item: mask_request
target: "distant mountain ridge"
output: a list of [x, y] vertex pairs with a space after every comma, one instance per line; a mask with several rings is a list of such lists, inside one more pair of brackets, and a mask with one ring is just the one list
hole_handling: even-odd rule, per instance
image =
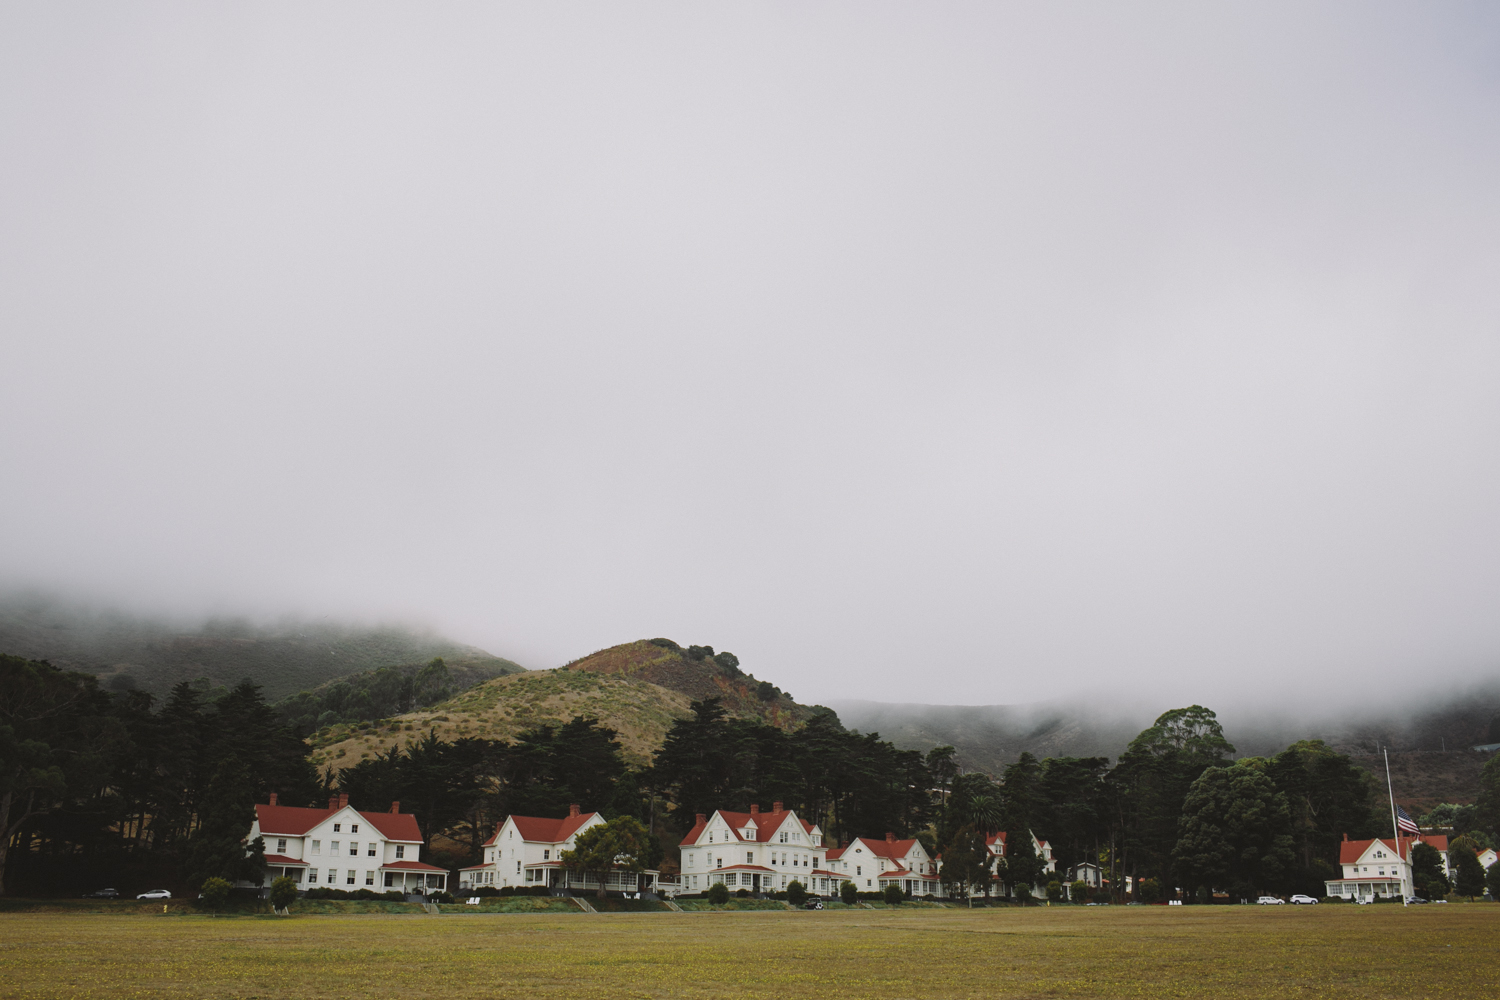
[[99, 676], [106, 687], [137, 687], [160, 697], [181, 681], [206, 680], [209, 686], [231, 686], [246, 677], [261, 685], [268, 700], [277, 700], [351, 674], [384, 666], [424, 663], [437, 656], [456, 664], [488, 665], [505, 671], [525, 668], [478, 648], [413, 628], [392, 625], [364, 626], [319, 622], [289, 622], [270, 626], [225, 618], [189, 626], [32, 595], [0, 597], [0, 651]]

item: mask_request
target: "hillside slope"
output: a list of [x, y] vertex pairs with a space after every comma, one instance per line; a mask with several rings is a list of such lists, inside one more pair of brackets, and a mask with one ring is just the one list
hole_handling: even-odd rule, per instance
[[0, 652], [48, 661], [62, 668], [97, 674], [105, 685], [140, 688], [160, 697], [178, 682], [206, 678], [210, 686], [231, 686], [247, 676], [262, 686], [265, 697], [274, 701], [354, 672], [390, 665], [424, 663], [437, 656], [454, 663], [484, 663], [505, 669], [524, 669], [479, 649], [428, 632], [397, 626], [360, 627], [328, 623], [288, 622], [271, 626], [235, 620], [218, 620], [188, 625], [88, 607], [45, 597], [13, 595], [0, 599]]
[[332, 726], [319, 732], [309, 741], [313, 748], [312, 761], [320, 770], [336, 772], [394, 746], [403, 745], [433, 731], [446, 741], [469, 737], [497, 740], [512, 740], [522, 731], [545, 723], [562, 724], [577, 716], [593, 717], [617, 731], [626, 760], [637, 766], [645, 766], [675, 720], [689, 715], [690, 697], [641, 679], [560, 668], [514, 674], [488, 681], [436, 706], [372, 724]]
[[761, 720], [783, 728], [794, 729], [826, 708], [798, 704], [783, 692], [738, 670], [738, 661], [727, 653], [716, 656], [706, 647], [682, 647], [664, 638], [627, 643], [601, 650], [554, 670], [529, 671], [488, 681], [436, 706], [367, 725], [336, 725], [320, 731], [312, 739], [314, 762], [320, 769], [338, 771], [395, 745], [402, 745], [432, 730], [445, 740], [466, 737], [511, 740], [523, 730], [543, 723], [563, 723], [578, 715], [596, 718], [619, 733], [625, 757], [636, 766], [648, 764], [674, 720], [690, 715], [690, 702], [718, 696], [731, 716]]

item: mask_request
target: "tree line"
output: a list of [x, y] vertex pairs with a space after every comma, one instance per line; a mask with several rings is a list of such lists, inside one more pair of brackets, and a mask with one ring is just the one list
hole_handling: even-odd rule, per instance
[[[1237, 759], [1212, 711], [1197, 705], [1167, 712], [1136, 737], [1118, 759], [1021, 756], [998, 775], [962, 771], [952, 746], [921, 753], [843, 727], [829, 711], [793, 731], [729, 715], [716, 698], [692, 703], [690, 715], [675, 722], [648, 767], [629, 766], [614, 731], [589, 717], [533, 727], [512, 740], [439, 739], [432, 732], [333, 774], [315, 771], [300, 733], [248, 680], [214, 698], [180, 683], [159, 706], [145, 692], [103, 692], [93, 677], [3, 655], [0, 674], [0, 884], [32, 893], [74, 888], [80, 878], [196, 885], [210, 876], [237, 878], [255, 865], [242, 843], [256, 804], [276, 791], [284, 805], [319, 805], [333, 792], [346, 792], [357, 809], [383, 811], [395, 800], [415, 815], [426, 839], [422, 859], [454, 869], [479, 859], [483, 842], [506, 814], [562, 816], [572, 802], [611, 818], [634, 816], [648, 833], [643, 864], [672, 867], [677, 843], [698, 814], [782, 802], [822, 828], [828, 845], [888, 832], [920, 839], [953, 880], [987, 886], [985, 838], [1004, 832], [1010, 845], [1002, 876], [1006, 884], [1036, 884], [1042, 863], [1031, 851], [1030, 831], [1050, 843], [1060, 870], [1084, 861], [1099, 864], [1115, 887], [1126, 879], [1203, 892], [1321, 891], [1323, 880], [1335, 877], [1340, 838], [1388, 835], [1386, 814], [1369, 775], [1320, 741], [1302, 741], [1271, 757]], [[1473, 836], [1487, 842], [1500, 818], [1499, 756], [1486, 765]]]

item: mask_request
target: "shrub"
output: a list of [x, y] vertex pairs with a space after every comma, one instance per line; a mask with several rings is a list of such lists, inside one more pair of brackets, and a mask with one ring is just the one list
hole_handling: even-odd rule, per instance
[[1207, 905], [1212, 903], [1213, 899], [1210, 887], [1206, 885], [1202, 885], [1197, 889], [1196, 898], [1198, 903]]
[[202, 902], [207, 906], [214, 909], [222, 908], [229, 896], [230, 891], [233, 887], [229, 881], [216, 877], [211, 877], [204, 881], [200, 888]]
[[848, 905], [852, 905], [858, 900], [858, 892], [857, 888], [853, 882], [846, 880], [840, 885], [839, 892], [840, 898], [842, 902]]
[[400, 902], [405, 900], [405, 893], [399, 890], [392, 889], [381, 894], [381, 898], [390, 901]]
[[714, 649], [710, 646], [690, 645], [686, 652], [687, 657], [696, 662], [702, 661], [705, 658], [714, 656]]
[[733, 894], [738, 898], [748, 898], [750, 895], [750, 891], [744, 888], [740, 888]]
[[1162, 886], [1157, 880], [1148, 878], [1139, 882], [1136, 887], [1136, 901], [1145, 904], [1153, 904], [1159, 902], [1162, 898]]
[[757, 697], [763, 701], [770, 701], [776, 698], [778, 694], [777, 688], [768, 681], [760, 681], [757, 686], [756, 691]]
[[1072, 882], [1069, 888], [1069, 898], [1072, 902], [1081, 904], [1087, 902], [1089, 894], [1088, 884], [1081, 880]]
[[729, 898], [729, 893], [727, 887], [721, 882], [717, 882], [710, 886], [707, 893], [707, 899], [712, 904], [718, 905], [726, 903]]
[[286, 909], [296, 900], [298, 889], [297, 884], [293, 879], [284, 876], [274, 880], [270, 890], [269, 899], [273, 907], [280, 909]]
[[499, 888], [492, 886], [486, 885], [470, 891], [470, 896], [485, 898], [506, 895], [506, 890], [511, 888], [510, 886]]
[[428, 897], [429, 902], [436, 903], [453, 904], [455, 900], [451, 893], [445, 891], [441, 891], [436, 893], [428, 893]]
[[1058, 902], [1062, 899], [1063, 893], [1063, 888], [1060, 881], [1053, 880], [1048, 882], [1046, 889], [1046, 894], [1049, 902]]
[[721, 668], [732, 676], [738, 676], [741, 672], [739, 668], [740, 661], [734, 653], [723, 651], [716, 654], [713, 659]]
[[787, 902], [794, 906], [801, 907], [807, 899], [807, 893], [802, 883], [798, 880], [794, 879], [790, 883], [785, 894]]
[[1029, 905], [1032, 898], [1032, 885], [1025, 883], [1018, 883], [1013, 886], [1013, 896], [1024, 905]]
[[899, 885], [891, 884], [884, 889], [882, 894], [884, 902], [890, 905], [900, 905], [904, 900], [903, 893]]

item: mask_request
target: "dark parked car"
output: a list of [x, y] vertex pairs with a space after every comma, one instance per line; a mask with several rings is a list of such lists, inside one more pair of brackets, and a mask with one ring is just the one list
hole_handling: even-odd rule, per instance
[[115, 899], [120, 898], [120, 892], [113, 888], [105, 888], [90, 893], [84, 894], [82, 898], [89, 899]]

